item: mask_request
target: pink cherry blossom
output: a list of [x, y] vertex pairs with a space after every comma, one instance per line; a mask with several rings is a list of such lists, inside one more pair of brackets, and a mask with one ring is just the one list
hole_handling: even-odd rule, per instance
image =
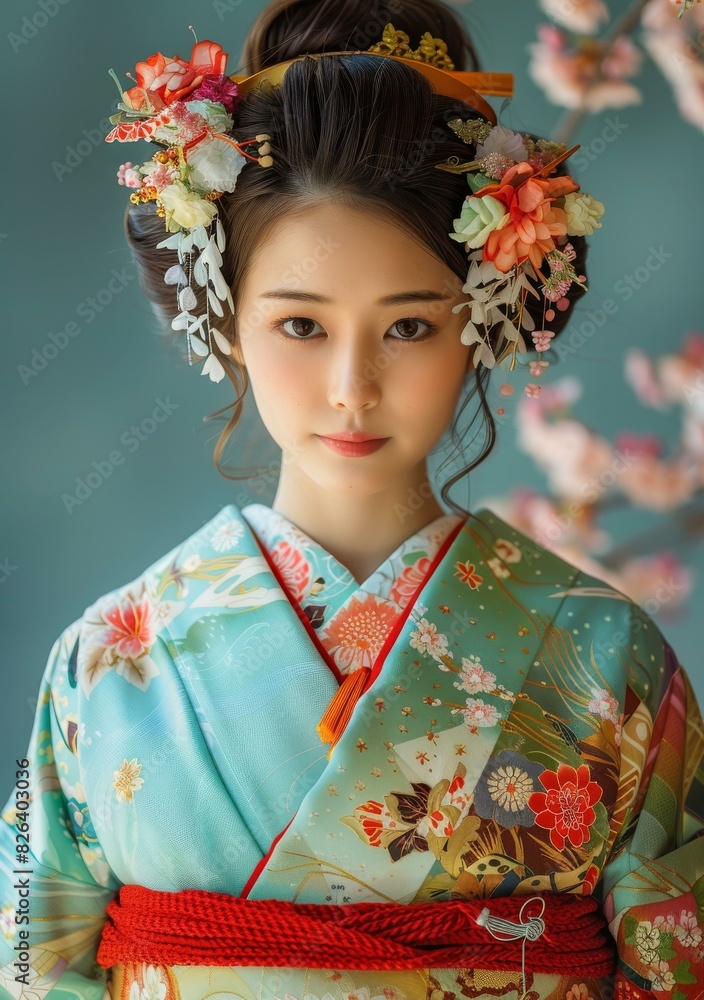
[[466, 707], [460, 710], [466, 722], [471, 728], [493, 726], [498, 722], [499, 714], [495, 706], [486, 704], [482, 699], [467, 698], [466, 703]]
[[496, 675], [490, 671], [484, 669], [480, 661], [473, 657], [467, 658], [463, 656], [461, 669], [458, 681], [453, 682], [455, 687], [465, 691], [470, 694], [475, 694], [481, 692], [490, 692], [494, 690], [496, 683]]
[[570, 108], [582, 108], [594, 114], [610, 107], [620, 107], [641, 102], [642, 96], [639, 90], [622, 78], [638, 70], [642, 56], [627, 36], [619, 36], [607, 50], [604, 43], [595, 41], [590, 47], [583, 46], [578, 49], [565, 49], [565, 35], [549, 26], [541, 25], [537, 29], [539, 41], [528, 45], [532, 57], [529, 67], [530, 76], [544, 90], [551, 103]]
[[632, 348], [626, 352], [624, 372], [627, 381], [634, 390], [640, 402], [645, 405], [660, 409], [664, 408], [666, 404], [666, 398], [656, 372], [655, 366], [651, 358], [638, 348]]
[[529, 362], [529, 372], [532, 377], [540, 377], [543, 373], [545, 369], [549, 366], [549, 362], [541, 360], [539, 361], [533, 361]]
[[609, 17], [609, 12], [602, 0], [540, 0], [540, 5], [544, 12], [560, 24], [573, 31], [585, 34], [592, 34], [598, 31], [601, 23], [607, 21]]
[[684, 603], [694, 587], [694, 573], [681, 564], [675, 554], [665, 551], [652, 555], [631, 559], [620, 568], [618, 575], [620, 582], [615, 586], [641, 606], [653, 601], [659, 611], [663, 606], [674, 608]]
[[629, 464], [620, 474], [618, 480], [618, 487], [636, 506], [663, 513], [673, 510], [690, 500], [700, 484], [698, 469], [684, 458], [664, 461], [652, 457], [644, 456]]

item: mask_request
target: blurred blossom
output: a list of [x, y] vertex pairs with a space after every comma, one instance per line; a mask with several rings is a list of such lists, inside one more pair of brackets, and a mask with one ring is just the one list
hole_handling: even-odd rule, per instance
[[686, 336], [680, 352], [653, 359], [637, 348], [627, 352], [625, 358], [625, 377], [643, 404], [661, 409], [672, 403], [680, 404], [695, 420], [704, 422], [704, 334], [695, 331]]
[[667, 401], [657, 376], [653, 360], [639, 348], [634, 348], [627, 351], [625, 357], [625, 374], [626, 380], [635, 392], [640, 402], [647, 406], [662, 409], [666, 406]]
[[643, 59], [643, 54], [627, 35], [619, 35], [612, 42], [601, 63], [602, 69], [606, 76], [620, 79], [636, 75], [640, 70]]
[[488, 506], [517, 529], [553, 551], [561, 550], [579, 551], [586, 548], [592, 551], [604, 551], [611, 543], [611, 536], [597, 525], [595, 507], [590, 503], [562, 504], [551, 497], [545, 496], [527, 487], [518, 487], [505, 496], [490, 498], [484, 505]]
[[602, 0], [539, 0], [539, 5], [547, 15], [560, 24], [573, 31], [586, 34], [594, 34], [599, 28], [600, 22], [609, 20], [609, 12]]
[[644, 32], [642, 38], [643, 44], [673, 88], [673, 94], [679, 113], [686, 120], [704, 132], [704, 63], [693, 58], [689, 43], [684, 40], [674, 39], [667, 35], [660, 35], [650, 32]]
[[628, 465], [618, 478], [618, 486], [633, 504], [644, 509], [660, 512], [666, 512], [674, 510], [691, 499], [700, 484], [698, 470], [691, 462], [685, 459], [676, 459], [669, 462], [644, 455]]
[[674, 553], [664, 551], [652, 555], [634, 558], [626, 562], [620, 567], [619, 574], [621, 581], [619, 588], [634, 601], [642, 606], [651, 600], [659, 604], [665, 600], [668, 607], [675, 607], [683, 603], [692, 591], [694, 583], [694, 573], [677, 559]]
[[657, 458], [662, 454], [664, 446], [662, 439], [655, 435], [636, 434], [629, 432], [621, 432], [615, 436], [615, 446], [619, 450], [634, 458]]
[[640, 67], [643, 56], [627, 36], [619, 36], [610, 47], [595, 39], [582, 38], [577, 49], [567, 49], [565, 35], [550, 25], [538, 25], [537, 30], [539, 41], [527, 45], [532, 57], [529, 66], [529, 75], [543, 90], [551, 103], [570, 108], [582, 108], [592, 113], [597, 113], [608, 108], [620, 107], [642, 102], [641, 92], [622, 77], [634, 74]]
[[[610, 443], [592, 432], [583, 424], [573, 418], [563, 418], [554, 422], [547, 421], [541, 401], [527, 399], [521, 405], [518, 416], [517, 444], [524, 451], [546, 472], [551, 489], [561, 497], [590, 502], [589, 489], [598, 493], [607, 491], [607, 486], [599, 487], [599, 478], [614, 465], [615, 455]], [[560, 389], [560, 383], [554, 383], [545, 389], [554, 393]], [[574, 390], [569, 379], [568, 392], [572, 395]]]
[[683, 350], [678, 354], [666, 356], [660, 359], [659, 371], [664, 393], [669, 400], [680, 403], [688, 409], [695, 418], [704, 421], [704, 334], [692, 333], [685, 341]]
[[659, 33], [665, 32], [682, 33], [691, 30], [695, 31], [704, 29], [704, 6], [697, 4], [689, 10], [683, 18], [678, 19], [678, 7], [674, 5], [673, 0], [650, 0], [645, 6], [641, 15], [641, 24], [645, 29]]
[[685, 17], [679, 19], [675, 8], [669, 0], [649, 0], [641, 14], [642, 44], [673, 88], [673, 94], [679, 112], [684, 119], [704, 131], [704, 67], [700, 33], [704, 30], [704, 7], [697, 3], [688, 11]]

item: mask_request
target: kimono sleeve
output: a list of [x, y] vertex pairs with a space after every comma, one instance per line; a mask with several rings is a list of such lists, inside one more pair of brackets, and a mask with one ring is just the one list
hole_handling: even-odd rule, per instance
[[49, 994], [53, 1000], [100, 1000], [104, 996], [107, 972], [95, 962], [104, 921], [106, 904], [115, 896], [121, 884], [107, 864], [84, 797], [78, 751], [86, 730], [78, 716], [78, 689], [75, 684], [75, 655], [80, 629], [80, 619], [67, 627], [53, 644], [39, 689], [37, 705], [27, 753], [16, 762], [16, 781], [0, 817], [0, 996], [37, 1000]]
[[616, 997], [632, 998], [662, 996], [672, 1000], [695, 1000], [704, 996], [704, 721], [691, 681], [664, 637], [660, 664], [655, 653], [652, 676], [664, 676], [656, 701], [649, 705], [643, 701], [624, 724], [621, 739], [621, 798], [629, 800], [625, 818], [603, 871], [601, 891], [604, 910], [617, 945]]

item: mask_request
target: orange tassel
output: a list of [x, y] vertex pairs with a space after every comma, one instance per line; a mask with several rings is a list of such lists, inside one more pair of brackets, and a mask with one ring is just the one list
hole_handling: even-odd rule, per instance
[[317, 726], [317, 731], [322, 742], [331, 743], [328, 760], [334, 747], [344, 731], [351, 717], [355, 704], [365, 688], [371, 671], [369, 667], [361, 667], [350, 674], [346, 675], [330, 702], [323, 716]]

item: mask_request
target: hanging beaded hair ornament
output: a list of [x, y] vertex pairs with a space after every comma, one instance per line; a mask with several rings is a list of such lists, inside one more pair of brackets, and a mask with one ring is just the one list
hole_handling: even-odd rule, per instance
[[[534, 351], [547, 351], [554, 333], [544, 327], [569, 305], [566, 293], [574, 282], [586, 290], [585, 278], [572, 267], [576, 254], [567, 237], [593, 234], [605, 209], [568, 175], [551, 177], [556, 167], [579, 148], [541, 139], [537, 141], [498, 124], [496, 113], [480, 94], [510, 97], [513, 92], [513, 74], [455, 71], [444, 41], [425, 32], [417, 49], [410, 48], [408, 35], [387, 23], [381, 40], [361, 54], [405, 60], [430, 80], [436, 92], [465, 101], [483, 117], [450, 120], [447, 125], [474, 150], [474, 159], [463, 163], [453, 156], [435, 168], [466, 174], [471, 193], [466, 196], [449, 237], [465, 244], [470, 264], [464, 289], [472, 298], [454, 307], [455, 313], [469, 305], [471, 315], [461, 334], [462, 344], [477, 344], [472, 361], [490, 369], [510, 358], [510, 371], [514, 370], [517, 352], [527, 353], [521, 329], [531, 334]], [[105, 141], [133, 142], [142, 139], [165, 147], [140, 166], [123, 162], [117, 173], [118, 183], [134, 189], [129, 198], [135, 204], [154, 200], [169, 236], [156, 246], [178, 251], [178, 263], [166, 270], [164, 282], [176, 286], [178, 313], [171, 322], [172, 330], [185, 330], [189, 364], [193, 364], [192, 352], [205, 360], [201, 373], [218, 383], [226, 374], [212, 343], [229, 358], [232, 345], [211, 321], [211, 312], [224, 317], [223, 302], [235, 313], [231, 291], [220, 270], [227, 241], [216, 203], [225, 192], [233, 193], [240, 171], [249, 161], [267, 169], [275, 163], [268, 133], [237, 142], [228, 135], [234, 128], [240, 97], [263, 82], [280, 83], [293, 58], [246, 77], [225, 74], [227, 55], [217, 42], [195, 42], [188, 62], [176, 56], [169, 60], [158, 52], [136, 66], [136, 85], [124, 92], [113, 70], [109, 71], [120, 91], [119, 112], [109, 118], [114, 127]], [[543, 324], [539, 330], [525, 306], [527, 294], [541, 299], [536, 287], [542, 279]], [[198, 316], [193, 280], [206, 289], [205, 312]], [[529, 362], [531, 376], [540, 377], [549, 363], [542, 360]], [[542, 386], [531, 382], [523, 388], [527, 395], [538, 396]], [[494, 348], [487, 332], [499, 323]], [[505, 384], [500, 391], [510, 395], [514, 388]], [[355, 52], [311, 54], [300, 58]], [[246, 149], [257, 143], [256, 156]]]

